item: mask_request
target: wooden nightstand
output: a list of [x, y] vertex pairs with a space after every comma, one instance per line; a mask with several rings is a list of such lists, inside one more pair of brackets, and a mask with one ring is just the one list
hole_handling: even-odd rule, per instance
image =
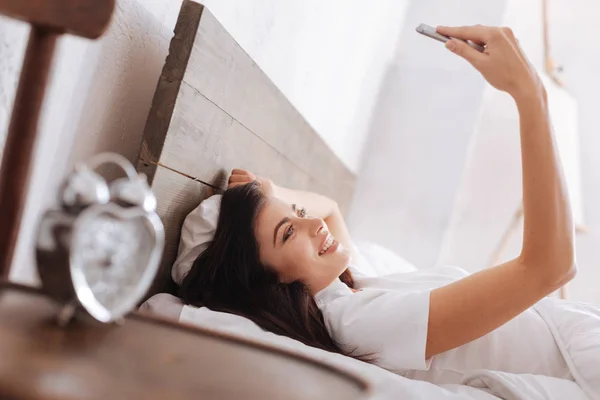
[[134, 313], [120, 325], [101, 325], [97, 323], [76, 321], [65, 328], [58, 327], [55, 321], [58, 306], [36, 290], [4, 283], [0, 288], [0, 398], [19, 399], [307, 399], [364, 399], [369, 397], [369, 388], [365, 381], [334, 368], [272, 348], [194, 327], [181, 325], [169, 321]]

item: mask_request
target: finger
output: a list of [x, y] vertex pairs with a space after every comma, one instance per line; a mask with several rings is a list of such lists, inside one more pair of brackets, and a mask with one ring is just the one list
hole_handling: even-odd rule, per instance
[[446, 48], [447, 48], [454, 53], [460, 56], [466, 60], [471, 63], [476, 69], [487, 56], [474, 49], [466, 43], [460, 40], [452, 39], [446, 43]]
[[254, 181], [250, 180], [232, 180], [234, 181], [229, 181], [228, 184], [230, 187], [233, 186], [244, 185]]
[[491, 32], [493, 28], [480, 25], [473, 26], [465, 26], [455, 27], [437, 26], [437, 32], [447, 36], [458, 38], [466, 40], [476, 41], [480, 43], [487, 43], [489, 40]]
[[501, 27], [500, 30], [505, 36], [512, 40], [516, 40], [516, 38], [513, 31], [510, 27]]
[[231, 182], [228, 184], [228, 188], [231, 188], [239, 186], [246, 184], [241, 182], [237, 182], [231, 183]]
[[232, 175], [243, 175], [253, 177], [254, 175], [250, 172], [246, 170], [240, 169], [233, 169], [232, 171]]
[[229, 182], [249, 182], [253, 180], [246, 176], [234, 175], [233, 175], [229, 178]]

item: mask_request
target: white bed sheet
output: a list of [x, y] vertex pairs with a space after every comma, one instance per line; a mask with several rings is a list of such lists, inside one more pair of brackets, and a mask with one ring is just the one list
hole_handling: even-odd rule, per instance
[[151, 313], [186, 324], [198, 326], [281, 348], [297, 354], [301, 354], [334, 366], [360, 376], [368, 381], [373, 391], [373, 399], [436, 399], [445, 400], [456, 399], [479, 400], [489, 400], [498, 398], [480, 389], [462, 385], [445, 385], [441, 387], [425, 382], [405, 378], [375, 366], [347, 357], [307, 346], [295, 340], [265, 331], [249, 320], [235, 315], [212, 311], [206, 308], [198, 308], [184, 305], [177, 297], [165, 293], [161, 293], [152, 297], [140, 307], [141, 311]]
[[234, 315], [212, 311], [205, 308], [197, 308], [189, 306], [184, 306], [180, 316], [180, 322], [216, 330], [249, 339], [281, 348], [297, 354], [301, 354], [322, 362], [361, 376], [367, 380], [373, 389], [373, 399], [437, 399], [444, 400], [449, 399], [486, 400], [499, 398], [479, 389], [461, 385], [445, 385], [441, 387], [425, 382], [408, 379], [385, 370], [373, 365], [356, 360], [352, 358], [328, 352], [307, 346], [295, 340], [265, 331], [252, 322]]

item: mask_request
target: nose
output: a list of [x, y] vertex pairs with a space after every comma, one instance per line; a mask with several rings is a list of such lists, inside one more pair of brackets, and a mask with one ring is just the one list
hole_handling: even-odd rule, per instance
[[308, 218], [307, 221], [310, 225], [309, 226], [309, 232], [313, 235], [311, 236], [316, 236], [324, 230], [326, 225], [324, 221], [320, 218]]

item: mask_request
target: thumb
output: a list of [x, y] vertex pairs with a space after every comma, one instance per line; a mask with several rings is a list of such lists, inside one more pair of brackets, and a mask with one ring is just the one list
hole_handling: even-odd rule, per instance
[[477, 69], [482, 57], [485, 57], [481, 53], [469, 46], [466, 42], [460, 40], [452, 39], [445, 43], [447, 49], [458, 55], [466, 60], [470, 63]]

